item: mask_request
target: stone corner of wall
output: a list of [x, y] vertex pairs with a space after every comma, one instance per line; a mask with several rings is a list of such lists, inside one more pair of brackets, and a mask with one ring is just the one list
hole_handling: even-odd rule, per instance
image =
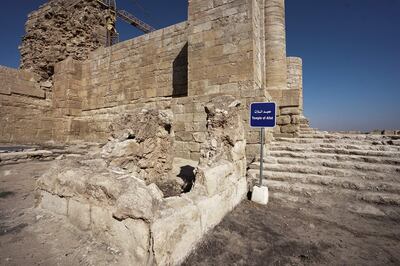
[[301, 57], [295, 56], [288, 56], [287, 58], [287, 62], [289, 63], [294, 62], [292, 63], [297, 63], [302, 64], [303, 60]]

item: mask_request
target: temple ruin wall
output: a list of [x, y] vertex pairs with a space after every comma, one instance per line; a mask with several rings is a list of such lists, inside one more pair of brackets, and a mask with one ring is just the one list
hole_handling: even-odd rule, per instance
[[37, 10], [29, 14], [26, 24], [26, 33], [19, 48], [21, 55], [21, 69], [29, 70], [39, 75], [40, 79], [45, 80], [51, 79], [54, 72], [54, 65], [70, 56], [77, 60], [83, 60], [87, 58], [88, 53], [106, 44], [106, 31], [105, 27], [107, 10], [96, 0], [77, 1], [61, 0], [52, 0], [43, 5]]
[[[35, 96], [29, 99], [41, 108], [21, 105], [21, 111], [17, 111], [9, 99], [10, 95], [1, 94], [3, 104], [0, 110], [8, 115], [8, 119], [2, 118], [2, 142], [41, 143], [48, 141], [65, 142], [80, 140], [85, 141], [104, 142], [109, 135], [109, 128], [116, 116], [143, 108], [158, 108], [169, 109], [174, 113], [175, 152], [178, 157], [198, 159], [200, 152], [200, 144], [203, 140], [207, 122], [203, 103], [218, 95], [232, 95], [241, 101], [241, 114], [246, 125], [247, 155], [252, 158], [259, 152], [259, 130], [250, 129], [248, 121], [248, 109], [251, 102], [275, 100], [278, 104], [278, 126], [273, 133], [292, 135], [298, 131], [302, 115], [301, 108], [302, 104], [301, 59], [286, 58], [284, 15], [284, 0], [233, 0], [229, 1], [189, 1], [189, 20], [124, 42], [108, 48], [101, 48], [87, 55], [87, 60], [77, 61], [70, 57], [54, 65], [54, 73], [51, 83], [42, 88], [44, 92], [44, 99], [39, 99]], [[18, 75], [13, 77], [15, 83], [22, 82]], [[36, 87], [44, 84], [39, 75]], [[268, 131], [267, 140], [272, 138], [272, 131]], [[36, 114], [34, 120], [29, 116], [30, 112]], [[30, 123], [19, 122], [31, 119]]]

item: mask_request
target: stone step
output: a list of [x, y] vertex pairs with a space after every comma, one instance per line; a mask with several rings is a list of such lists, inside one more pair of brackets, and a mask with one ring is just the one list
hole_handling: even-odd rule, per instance
[[[343, 177], [350, 177], [364, 179], [368, 180], [371, 176], [377, 179], [382, 180], [392, 180], [400, 182], [400, 173], [397, 168], [393, 173], [387, 173], [371, 170], [342, 169], [331, 168], [323, 166], [296, 165], [284, 164], [266, 164], [263, 169], [267, 172], [272, 172], [293, 173], [306, 174], [326, 176]], [[250, 165], [250, 169], [259, 169], [259, 162], [256, 162]]]
[[376, 204], [391, 205], [400, 206], [400, 195], [391, 193], [358, 191], [345, 189], [338, 190], [334, 190], [330, 187], [324, 187], [315, 185], [305, 184], [295, 184], [273, 180], [263, 180], [263, 185], [267, 185], [271, 193], [272, 198], [280, 197], [285, 200], [310, 202], [310, 198], [312, 202], [319, 204], [312, 198], [316, 198], [318, 194], [323, 197], [328, 197], [328, 195], [334, 194], [333, 198], [334, 197], [340, 197], [340, 195], [353, 198], [355, 200], [364, 201], [370, 203]]
[[[354, 163], [359, 162], [372, 163], [377, 164], [381, 164], [400, 165], [400, 157], [393, 157], [373, 156], [369, 155], [365, 156], [359, 155], [334, 154], [324, 153], [299, 152], [287, 151], [270, 151], [268, 154], [276, 159], [283, 158], [309, 159], [323, 159], [336, 161], [341, 162], [341, 161], [354, 162]], [[263, 161], [267, 161], [267, 157], [266, 159]]]
[[326, 148], [337, 149], [360, 150], [383, 151], [391, 151], [400, 153], [400, 146], [386, 145], [379, 144], [375, 145], [356, 144], [352, 143], [322, 143], [324, 142], [318, 143], [301, 143], [279, 142], [272, 142], [268, 148], [271, 150], [286, 150], [290, 149], [307, 150], [314, 148]]
[[305, 133], [303, 134], [313, 133], [317, 133], [317, 131], [311, 128], [307, 127], [302, 127], [300, 126], [299, 134], [300, 133]]
[[299, 134], [297, 138], [315, 139], [338, 139], [357, 140], [361, 140], [380, 141], [396, 141], [400, 140], [400, 135], [383, 135], [361, 134], [341, 134], [329, 133], [321, 132], [317, 132], [315, 133], [311, 133]]
[[[400, 166], [389, 164], [378, 164], [362, 162], [355, 163], [351, 162], [330, 160], [317, 158], [307, 159], [303, 159], [287, 158], [283, 157], [279, 158], [271, 157], [267, 157], [264, 159], [265, 165], [266, 170], [270, 164], [293, 165], [299, 165], [317, 167], [323, 167], [337, 169], [342, 169], [364, 171], [371, 171], [384, 173], [391, 174], [397, 174], [400, 178]], [[255, 161], [254, 165], [259, 167], [259, 163]]]
[[54, 157], [60, 155], [51, 151], [43, 150], [37, 150], [31, 149], [33, 150], [27, 150], [14, 152], [10, 152], [0, 153], [0, 165], [10, 164], [34, 160], [50, 160], [56, 158]]
[[[268, 180], [271, 180], [285, 182], [300, 184], [304, 184], [315, 185], [326, 187], [333, 187], [339, 189], [347, 189], [361, 191], [365, 191], [386, 192], [398, 194], [400, 195], [400, 187], [399, 180], [391, 180], [392, 182], [386, 180], [382, 180], [384, 181], [374, 179], [370, 180], [366, 180], [352, 177], [339, 177], [316, 175], [293, 173], [272, 172], [268, 172], [263, 173], [263, 177]], [[259, 171], [255, 170], [249, 170], [249, 174], [257, 178], [259, 177]]]
[[270, 149], [270, 154], [273, 154], [274, 151], [286, 151], [302, 153], [306, 152], [311, 153], [337, 154], [350, 155], [366, 156], [389, 157], [396, 158], [400, 158], [400, 151], [390, 151], [368, 150], [351, 149], [339, 148], [329, 148], [315, 147], [311, 147], [306, 149], [303, 147], [289, 146], [274, 148], [273, 145]]
[[296, 143], [300, 144], [313, 143], [332, 143], [358, 145], [385, 145], [398, 146], [400, 145], [399, 140], [383, 139], [373, 139], [367, 140], [369, 139], [360, 140], [344, 138], [296, 138], [290, 137], [292, 138], [282, 137], [275, 137], [275, 140], [271, 143]]

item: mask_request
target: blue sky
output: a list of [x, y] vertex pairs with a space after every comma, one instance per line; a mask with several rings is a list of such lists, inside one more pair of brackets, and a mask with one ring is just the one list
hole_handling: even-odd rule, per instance
[[[286, 0], [287, 46], [288, 56], [299, 56], [303, 58], [304, 68], [304, 86], [305, 114], [311, 121], [313, 127], [331, 130], [351, 130], [400, 129], [400, 0]], [[42, 0], [15, 0], [3, 2], [0, 12], [1, 33], [0, 54], [0, 64], [16, 68], [19, 63], [19, 53], [17, 48], [24, 33], [24, 25], [27, 14], [46, 1]], [[160, 28], [186, 20], [187, 14], [187, 0], [118, 0], [118, 7], [128, 10], [155, 27]], [[135, 28], [120, 21], [118, 25], [122, 41], [141, 34]]]

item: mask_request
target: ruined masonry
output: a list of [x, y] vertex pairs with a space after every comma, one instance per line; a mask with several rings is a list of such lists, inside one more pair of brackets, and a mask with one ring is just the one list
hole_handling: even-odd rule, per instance
[[[32, 150], [22, 153], [0, 153], [0, 165], [23, 160], [57, 158], [50, 169], [37, 180], [37, 206], [63, 217], [82, 231], [121, 251], [120, 265], [177, 265], [185, 259], [201, 240], [203, 236], [243, 199], [258, 177], [259, 157], [259, 131], [249, 128], [249, 107], [252, 102], [276, 101], [278, 108], [277, 127], [273, 130], [267, 130], [264, 183], [268, 185], [274, 200], [295, 201], [320, 204], [324, 207], [331, 205], [331, 193], [349, 198], [349, 202], [357, 200], [373, 204], [400, 205], [400, 136], [394, 132], [385, 135], [328, 133], [311, 129], [303, 113], [302, 59], [286, 55], [285, 9], [283, 0], [189, 0], [187, 21], [106, 48], [106, 9], [96, 0], [80, 1], [52, 0], [29, 15], [21, 47], [21, 70], [0, 67], [0, 143], [15, 144], [34, 144], [42, 146], [44, 150]], [[65, 156], [69, 149], [73, 155]]]
[[[302, 64], [300, 58], [287, 58], [285, 44], [284, 1], [189, 1], [189, 20], [107, 48], [95, 49], [105, 43], [100, 30], [105, 22], [101, 20], [101, 5], [96, 6], [97, 0], [70, 6], [63, 1], [51, 1], [30, 15], [27, 24], [27, 33], [20, 48], [22, 56], [21, 70], [0, 67], [0, 76], [3, 82], [1, 89], [1, 134], [0, 141], [10, 143], [45, 143], [51, 141], [58, 143], [81, 141], [105, 142], [110, 134], [110, 125], [119, 114], [142, 108], [154, 107], [171, 110], [174, 115], [174, 146], [175, 156], [198, 160], [200, 153], [200, 144], [203, 140], [206, 127], [204, 104], [217, 95], [231, 95], [242, 101], [241, 114], [246, 127], [246, 152], [250, 161], [258, 152], [259, 133], [247, 127], [249, 102], [274, 100], [278, 102], [280, 111], [279, 125], [275, 132], [290, 136], [297, 133], [301, 124], [306, 122], [302, 113]], [[49, 33], [54, 33], [57, 38], [49, 38]]]

